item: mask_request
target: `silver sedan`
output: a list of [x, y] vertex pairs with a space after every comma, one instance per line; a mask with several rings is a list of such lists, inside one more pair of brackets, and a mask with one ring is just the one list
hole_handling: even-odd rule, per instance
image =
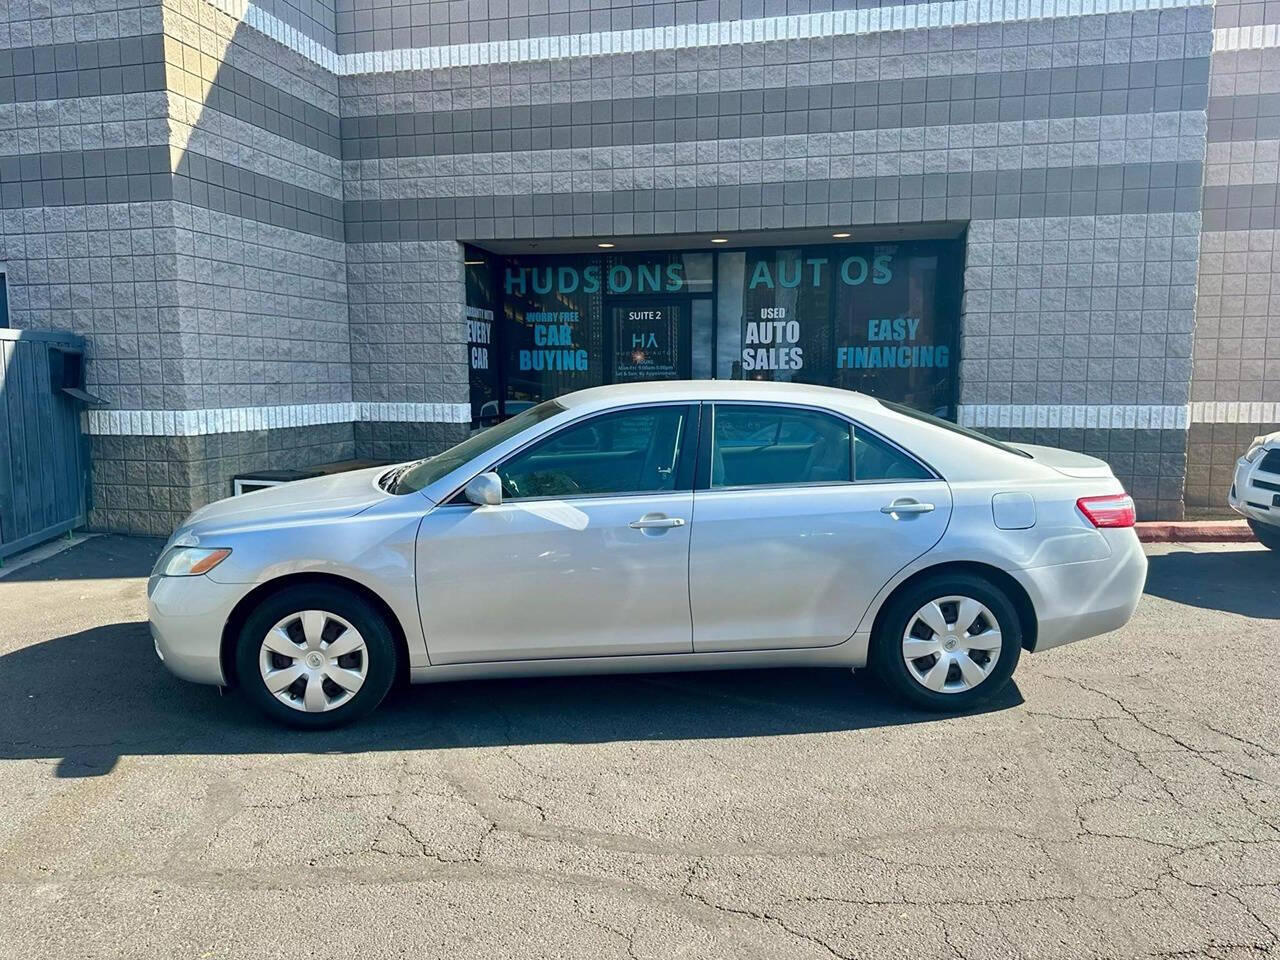
[[350, 721], [377, 707], [394, 682], [606, 672], [802, 666], [872, 667], [885, 683], [919, 708], [962, 711], [1002, 690], [1021, 656], [1114, 630], [1130, 619], [1145, 583], [1146, 561], [1134, 531], [1134, 505], [1105, 462], [1055, 448], [1002, 443], [910, 409], [847, 391], [789, 384], [702, 381], [600, 387], [544, 402], [427, 460], [289, 484], [211, 504], [193, 513], [168, 542], [147, 585], [155, 650], [170, 670], [188, 680], [237, 688], [272, 719], [299, 726], [326, 727]]

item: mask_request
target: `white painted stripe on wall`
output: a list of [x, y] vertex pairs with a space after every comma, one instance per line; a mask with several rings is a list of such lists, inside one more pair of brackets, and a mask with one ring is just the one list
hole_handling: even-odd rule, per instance
[[256, 29], [261, 33], [285, 46], [296, 53], [334, 73], [338, 72], [340, 58], [337, 53], [261, 8], [244, 0], [205, 0], [212, 6], [235, 19]]
[[[373, 402], [342, 402], [263, 407], [210, 408], [184, 411], [142, 410], [97, 410], [86, 412], [86, 430], [95, 435], [187, 436], [267, 430], [356, 421], [369, 422], [469, 423], [472, 415], [469, 404]], [[1280, 423], [1280, 402], [1199, 402], [1186, 405], [1095, 404], [1091, 405], [1020, 404], [961, 404], [958, 419], [962, 425], [983, 428], [1140, 429], [1187, 429], [1190, 423]]]
[[401, 422], [466, 423], [471, 421], [470, 404], [363, 402], [337, 402], [330, 403], [251, 407], [213, 408], [180, 411], [168, 410], [87, 410], [85, 426], [88, 433], [97, 435], [162, 436], [191, 436], [291, 428], [358, 421], [365, 422]]
[[961, 425], [979, 428], [1018, 428], [1029, 427], [1072, 429], [1188, 429], [1188, 406], [1182, 405], [1097, 404], [1087, 405], [1025, 404], [989, 404], [963, 405], [959, 409], [959, 421]]
[[959, 422], [963, 425], [981, 428], [1020, 427], [1127, 429], [1187, 429], [1190, 423], [1280, 423], [1280, 402], [1245, 401], [1241, 402], [1196, 402], [1186, 405], [1088, 405], [1014, 404], [960, 405]]
[[444, 423], [469, 423], [471, 419], [471, 408], [469, 404], [369, 402], [359, 402], [357, 420], [364, 422], [421, 422]]
[[340, 55], [338, 73], [346, 75], [536, 61], [774, 41], [842, 36], [918, 29], [1030, 21], [1058, 17], [1121, 13], [1211, 5], [1213, 0], [944, 0], [937, 2], [892, 5], [877, 8], [580, 34]]
[[310, 60], [340, 75], [351, 75], [526, 62], [798, 39], [820, 38], [918, 29], [1020, 22], [1051, 18], [1148, 11], [1212, 5], [1213, 0], [948, 0], [865, 9], [545, 37], [342, 54], [338, 54], [246, 0], [206, 0], [213, 6], [253, 27]]
[[1280, 423], [1280, 402], [1248, 401], [1193, 402], [1190, 406], [1190, 415], [1192, 423]]
[[1271, 23], [1240, 27], [1219, 28], [1213, 31], [1214, 42], [1213, 47], [1216, 52], [1224, 52], [1261, 49], [1280, 47], [1280, 24]]

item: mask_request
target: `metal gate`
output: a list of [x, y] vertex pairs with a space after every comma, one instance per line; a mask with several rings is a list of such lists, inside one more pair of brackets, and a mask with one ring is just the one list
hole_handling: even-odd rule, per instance
[[88, 481], [88, 455], [81, 427], [81, 411], [86, 397], [83, 393], [83, 340], [73, 334], [0, 329], [0, 506], [0, 559], [85, 524]]

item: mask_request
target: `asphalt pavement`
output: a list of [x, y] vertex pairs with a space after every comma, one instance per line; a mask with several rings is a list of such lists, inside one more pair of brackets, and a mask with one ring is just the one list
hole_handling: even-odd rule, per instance
[[234, 697], [172, 679], [156, 660], [145, 624], [144, 579], [160, 543], [103, 536], [0, 579], [0, 957], [291, 958], [704, 958], [1257, 957], [1280, 954], [1280, 558], [1253, 544], [1152, 546], [1148, 594], [1124, 631], [1023, 659], [1010, 694], [986, 711], [949, 719], [913, 713], [879, 691], [869, 675], [807, 670], [459, 683], [399, 690], [365, 723], [334, 733], [307, 734], [270, 728]]

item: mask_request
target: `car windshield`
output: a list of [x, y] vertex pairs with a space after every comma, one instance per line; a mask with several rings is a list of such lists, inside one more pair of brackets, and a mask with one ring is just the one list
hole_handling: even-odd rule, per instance
[[382, 486], [390, 493], [399, 495], [417, 492], [473, 459], [525, 430], [562, 412], [567, 408], [553, 399], [528, 409], [512, 418], [480, 432], [435, 456], [398, 467], [382, 478]]
[[903, 405], [881, 399], [877, 401], [883, 406], [897, 413], [916, 419], [997, 448], [1003, 451], [1025, 458], [1034, 459], [1030, 453], [995, 439], [982, 433]]

